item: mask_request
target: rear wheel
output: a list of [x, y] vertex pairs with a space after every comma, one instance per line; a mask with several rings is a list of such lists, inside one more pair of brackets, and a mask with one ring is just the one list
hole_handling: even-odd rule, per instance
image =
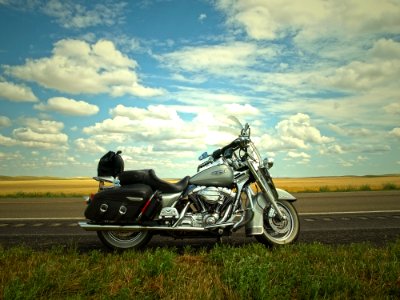
[[257, 235], [255, 236], [258, 241], [264, 244], [269, 246], [280, 245], [291, 243], [297, 240], [299, 234], [300, 228], [299, 220], [297, 212], [293, 204], [287, 201], [279, 201], [276, 203], [285, 219], [281, 220], [273, 207], [269, 206], [264, 209], [263, 218], [263, 225], [264, 229], [262, 235]]
[[97, 231], [97, 235], [104, 245], [113, 250], [139, 249], [145, 246], [150, 240], [152, 236], [149, 231], [134, 232], [126, 231]]

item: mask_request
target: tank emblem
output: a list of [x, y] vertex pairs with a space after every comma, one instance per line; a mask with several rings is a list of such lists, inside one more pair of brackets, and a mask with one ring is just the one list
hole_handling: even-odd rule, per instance
[[226, 173], [227, 170], [225, 169], [223, 170], [218, 170], [211, 172], [211, 175], [215, 175], [218, 176], [223, 174]]

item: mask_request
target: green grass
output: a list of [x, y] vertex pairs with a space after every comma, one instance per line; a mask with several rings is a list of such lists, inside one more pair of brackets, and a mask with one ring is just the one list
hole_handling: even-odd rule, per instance
[[355, 244], [344, 246], [333, 246], [318, 244], [295, 244], [270, 250], [256, 243], [238, 247], [222, 245], [217, 245], [210, 250], [194, 250], [189, 247], [179, 252], [175, 249], [159, 248], [140, 252], [128, 251], [121, 253], [106, 253], [95, 250], [87, 253], [80, 253], [75, 249], [56, 248], [45, 251], [37, 251], [24, 247], [0, 249], [0, 298], [7, 299], [307, 299], [311, 298], [316, 299], [398, 299], [400, 292], [400, 240], [382, 247], [376, 247], [369, 244]]

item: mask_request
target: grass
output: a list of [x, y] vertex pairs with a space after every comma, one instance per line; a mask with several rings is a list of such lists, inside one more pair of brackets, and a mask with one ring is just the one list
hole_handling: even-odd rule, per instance
[[7, 299], [307, 299], [311, 298], [346, 299], [398, 299], [400, 292], [400, 240], [382, 247], [376, 247], [369, 244], [358, 244], [335, 246], [317, 244], [297, 244], [271, 249], [256, 243], [238, 247], [222, 245], [217, 245], [210, 250], [201, 249], [194, 250], [189, 247], [179, 251], [175, 249], [163, 248], [151, 249], [143, 252], [129, 251], [122, 253], [106, 253], [95, 250], [87, 253], [80, 253], [75, 248], [65, 249], [59, 247], [42, 252], [23, 247], [0, 249], [0, 298]]

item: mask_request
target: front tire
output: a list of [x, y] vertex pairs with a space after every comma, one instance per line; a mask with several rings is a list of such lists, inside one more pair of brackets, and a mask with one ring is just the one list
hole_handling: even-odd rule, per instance
[[268, 246], [282, 245], [292, 243], [296, 241], [299, 235], [300, 229], [300, 225], [298, 215], [296, 210], [292, 203], [287, 201], [278, 201], [277, 205], [282, 213], [286, 218], [285, 220], [281, 220], [272, 206], [269, 206], [264, 209], [263, 216], [263, 234], [255, 236], [258, 241]]
[[105, 246], [112, 250], [120, 250], [135, 249], [139, 249], [145, 246], [150, 240], [152, 236], [149, 231], [134, 232], [120, 231], [96, 231], [99, 238]]

